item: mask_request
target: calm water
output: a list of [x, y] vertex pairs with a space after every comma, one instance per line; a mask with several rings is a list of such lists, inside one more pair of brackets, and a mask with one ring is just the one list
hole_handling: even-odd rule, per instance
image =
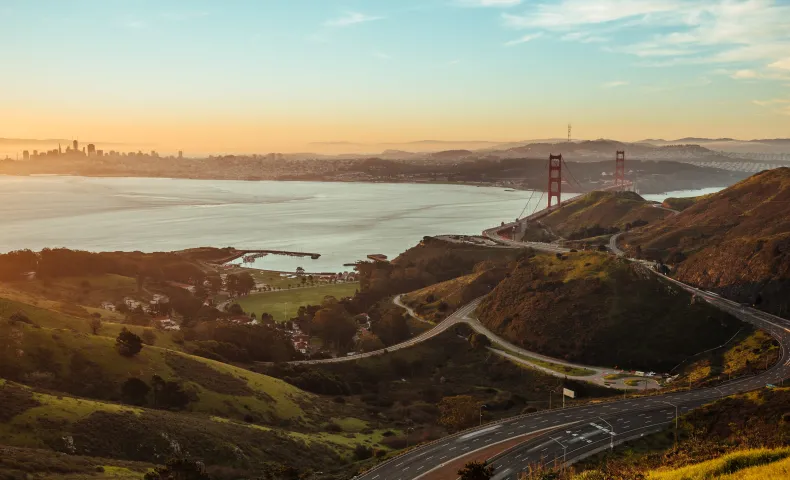
[[[361, 259], [372, 253], [383, 253], [391, 258], [417, 243], [423, 236], [449, 233], [476, 234], [493, 225], [515, 219], [523, 210], [532, 192], [508, 192], [504, 189], [445, 185], [287, 182], [214, 181], [171, 179], [57, 177], [0, 177], [0, 251], [28, 248], [63, 247], [96, 251], [167, 251], [202, 246], [211, 246], [315, 252], [323, 255], [317, 260], [270, 255], [257, 261], [255, 267], [293, 272], [298, 265], [312, 272], [350, 270], [342, 265]], [[538, 193], [529, 204], [527, 212], [531, 213], [538, 203]]]

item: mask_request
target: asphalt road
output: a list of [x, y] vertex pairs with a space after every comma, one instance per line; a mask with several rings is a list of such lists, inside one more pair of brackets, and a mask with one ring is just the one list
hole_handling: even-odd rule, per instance
[[[778, 362], [762, 374], [729, 381], [716, 387], [678, 392], [540, 412], [485, 425], [437, 440], [380, 464], [357, 478], [361, 480], [415, 480], [453, 460], [461, 458], [475, 451], [523, 436], [536, 435], [529, 440], [509, 450], [494, 461], [497, 470], [495, 480], [514, 479], [528, 465], [540, 462], [562, 462], [569, 464], [617, 444], [661, 429], [673, 423], [676, 415], [727, 396], [766, 387], [769, 384], [777, 384], [790, 377], [790, 321], [748, 308], [714, 294], [691, 287], [664, 276], [669, 281], [694, 294], [723, 310], [770, 333], [781, 345], [781, 355]], [[542, 251], [557, 252], [568, 251], [554, 245], [516, 242], [501, 239], [495, 234], [499, 227], [484, 232], [485, 236], [506, 243], [532, 247]], [[612, 242], [616, 249], [616, 236]]]
[[380, 465], [358, 478], [362, 480], [414, 480], [452, 460], [465, 456], [477, 450], [519, 437], [542, 432], [494, 461], [497, 468], [496, 480], [513, 479], [527, 465], [538, 462], [564, 461], [571, 463], [610, 446], [664, 428], [674, 422], [676, 407], [679, 414], [729, 395], [762, 388], [769, 384], [779, 384], [783, 379], [790, 378], [790, 358], [787, 348], [790, 344], [790, 321], [740, 307], [720, 297], [704, 296], [713, 304], [767, 331], [776, 337], [782, 348], [781, 358], [775, 366], [759, 375], [739, 379], [711, 388], [678, 392], [540, 412], [486, 425], [444, 438], [406, 453]]
[[[402, 343], [390, 346], [385, 349], [359, 354], [349, 356], [317, 360], [292, 361], [287, 363], [306, 365], [314, 364], [335, 363], [358, 360], [358, 359], [370, 357], [410, 347], [433, 337], [460, 323], [466, 323], [465, 317], [476, 309], [481, 299], [478, 299], [460, 308], [441, 322], [425, 332]], [[404, 308], [408, 308], [400, 302], [397, 296], [395, 302]]]

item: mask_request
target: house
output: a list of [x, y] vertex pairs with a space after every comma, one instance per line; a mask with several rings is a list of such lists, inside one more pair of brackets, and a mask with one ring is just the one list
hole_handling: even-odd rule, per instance
[[163, 294], [154, 293], [152, 298], [151, 303], [156, 304], [169, 303], [169, 297]]
[[126, 305], [129, 309], [130, 310], [135, 310], [139, 307], [142, 308], [142, 303], [130, 297], [125, 297], [123, 300]]
[[153, 319], [154, 324], [159, 326], [162, 329], [166, 331], [180, 331], [180, 325], [179, 325], [169, 317], [157, 317]]
[[109, 311], [114, 312], [117, 310], [115, 305], [111, 302], [107, 301], [103, 302], [102, 301], [101, 308], [102, 308]]
[[227, 322], [237, 325], [253, 325], [257, 323], [250, 318], [250, 317], [243, 315], [234, 316], [227, 319]]

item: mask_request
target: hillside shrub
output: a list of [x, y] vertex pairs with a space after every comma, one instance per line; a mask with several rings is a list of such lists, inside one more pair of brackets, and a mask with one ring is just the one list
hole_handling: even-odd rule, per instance
[[139, 353], [143, 347], [142, 339], [138, 336], [124, 327], [116, 339], [116, 349], [122, 356], [132, 357]]

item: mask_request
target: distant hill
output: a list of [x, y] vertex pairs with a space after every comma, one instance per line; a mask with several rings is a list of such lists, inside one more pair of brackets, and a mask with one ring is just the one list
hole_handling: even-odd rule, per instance
[[646, 139], [636, 143], [658, 146], [697, 144], [713, 151], [718, 151], [736, 153], [790, 153], [790, 139], [786, 138], [741, 140], [730, 138], [714, 138], [686, 137], [674, 140], [656, 139]]
[[623, 242], [632, 253], [677, 264], [677, 276], [680, 280], [725, 294], [731, 298], [746, 302], [756, 301], [771, 311], [787, 313], [790, 308], [790, 298], [786, 295], [790, 288], [790, 198], [790, 168], [780, 168], [761, 172], [722, 191], [699, 200], [680, 214], [625, 236]]
[[483, 301], [477, 311], [480, 320], [490, 329], [522, 347], [544, 354], [586, 364], [667, 372], [689, 356], [724, 343], [744, 326], [740, 321], [703, 303], [692, 302], [688, 294], [661, 281], [639, 264], [633, 264], [605, 254], [578, 251], [563, 258], [542, 254], [523, 260]]
[[656, 208], [637, 194], [633, 192], [592, 192], [587, 194], [582, 198], [540, 219], [539, 224], [556, 236], [572, 240], [577, 240], [625, 230], [655, 222], [669, 215], [667, 210]]

